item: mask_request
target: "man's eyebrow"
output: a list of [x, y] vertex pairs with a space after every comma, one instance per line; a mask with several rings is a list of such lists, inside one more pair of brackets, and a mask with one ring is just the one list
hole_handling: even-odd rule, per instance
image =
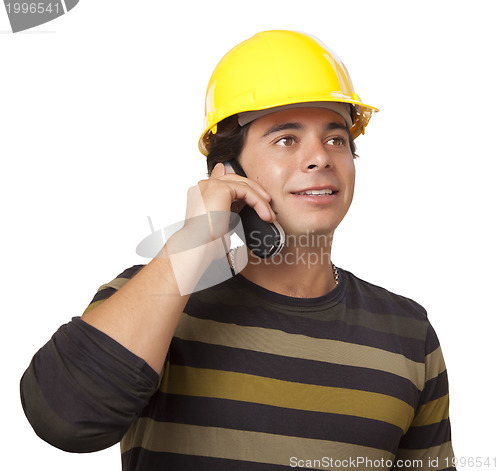
[[[286, 130], [302, 130], [305, 128], [301, 123], [292, 122], [288, 123], [284, 123], [273, 126], [269, 129], [263, 134], [263, 138], [271, 134], [279, 132]], [[325, 130], [329, 131], [338, 129], [343, 130], [347, 133], [349, 133], [349, 129], [345, 124], [341, 124], [336, 122], [330, 122], [325, 126]]]
[[346, 131], [348, 133], [350, 132], [348, 128], [345, 124], [341, 124], [336, 122], [331, 122], [326, 126], [326, 130], [330, 131], [332, 130], [336, 130], [338, 129]]
[[298, 123], [290, 122], [292, 123], [284, 123], [273, 126], [264, 133], [262, 137], [265, 137], [271, 134], [285, 130], [291, 129], [296, 130], [301, 130], [305, 127], [302, 124]]

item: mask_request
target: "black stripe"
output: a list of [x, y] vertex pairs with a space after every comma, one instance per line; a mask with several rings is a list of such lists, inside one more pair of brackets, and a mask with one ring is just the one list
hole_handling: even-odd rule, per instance
[[125, 278], [130, 279], [138, 273], [145, 265], [135, 265], [133, 266], [128, 268], [121, 273], [115, 278]]
[[428, 330], [427, 334], [425, 350], [426, 355], [431, 353], [435, 351], [440, 345], [437, 335], [434, 329], [430, 324]]
[[114, 294], [117, 290], [114, 288], [108, 287], [110, 288], [105, 288], [97, 292], [92, 300], [90, 304], [94, 303], [95, 302], [107, 299]]
[[417, 303], [410, 299], [393, 293], [385, 289], [361, 280], [348, 271], [339, 268], [339, 286], [334, 290], [318, 298], [293, 298], [275, 293], [257, 285], [240, 276], [235, 277], [217, 287], [226, 297], [231, 292], [240, 291], [244, 293], [250, 292], [249, 297], [253, 294], [264, 299], [267, 306], [271, 303], [280, 312], [293, 312], [300, 313], [305, 316], [317, 316], [323, 310], [341, 303], [345, 305], [348, 309], [363, 310], [384, 316], [390, 313], [411, 321], [427, 322], [427, 314], [424, 308]]
[[[95, 302], [107, 299], [117, 291], [116, 288], [111, 287], [107, 287], [97, 292], [94, 296], [92, 300], [89, 305]], [[138, 273], [145, 265], [135, 265], [135, 266], [128, 268], [115, 278], [123, 278], [130, 279]]]
[[399, 443], [403, 431], [397, 426], [380, 421], [359, 417], [337, 414], [298, 410], [253, 403], [223, 399], [167, 394], [158, 391], [155, 395], [155, 408], [146, 408], [142, 415], [156, 420], [193, 425], [219, 427], [237, 430], [243, 430], [304, 438], [334, 441], [371, 447], [385, 450], [395, 453], [394, 444]]
[[258, 376], [308, 384], [350, 389], [379, 393], [398, 398], [416, 408], [419, 398], [419, 391], [408, 379], [386, 372], [364, 368], [282, 356], [277, 355], [191, 341], [182, 340], [174, 337], [172, 341], [170, 352], [170, 360], [171, 364], [244, 373]]
[[154, 452], [139, 448], [133, 448], [122, 455], [122, 471], [219, 471], [223, 470], [238, 471], [290, 471], [290, 466], [285, 466], [261, 463], [200, 456], [187, 455], [163, 452]]
[[446, 370], [440, 374], [436, 377], [428, 381], [425, 386], [424, 390], [420, 399], [420, 405], [425, 404], [433, 400], [438, 399], [448, 394], [449, 390], [447, 372]]
[[440, 445], [451, 440], [451, 431], [449, 419], [445, 419], [439, 423], [417, 427], [410, 427], [409, 429], [401, 441], [400, 448], [405, 449], [424, 449]]
[[384, 314], [397, 312], [397, 315], [410, 319], [415, 319], [421, 321], [427, 321], [427, 314], [425, 309], [420, 305], [414, 301], [401, 295], [397, 295], [381, 287], [372, 284], [360, 279], [349, 272], [345, 271], [346, 275], [346, 281], [348, 284], [345, 302], [348, 307], [352, 309], [362, 309], [367, 310], [376, 314]]

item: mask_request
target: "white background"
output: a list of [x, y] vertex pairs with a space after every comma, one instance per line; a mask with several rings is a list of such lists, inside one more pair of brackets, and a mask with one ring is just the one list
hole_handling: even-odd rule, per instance
[[135, 254], [136, 244], [149, 234], [148, 215], [157, 228], [183, 219], [186, 189], [205, 176], [205, 162], [196, 147], [202, 124], [205, 88], [213, 67], [228, 49], [262, 29], [294, 29], [314, 34], [335, 51], [346, 65], [361, 99], [381, 109], [358, 142], [356, 198], [334, 241], [333, 262], [362, 278], [423, 303], [441, 340], [449, 372], [454, 449], [457, 457], [495, 457], [500, 468], [497, 436], [498, 308], [498, 159], [497, 136], [499, 93], [497, 2], [493, 1], [279, 1], [170, 2], [157, 0], [82, 0], [72, 11], [56, 20], [23, 33], [11, 34], [6, 13], [0, 7], [0, 112], [2, 288], [2, 447], [5, 459], [12, 458], [11, 470], [44, 469], [58, 470], [121, 469], [118, 446], [96, 454], [76, 455], [58, 451], [37, 438], [26, 420], [19, 401], [18, 382], [33, 355], [61, 324], [83, 311], [98, 287], [132, 264], [147, 262]]

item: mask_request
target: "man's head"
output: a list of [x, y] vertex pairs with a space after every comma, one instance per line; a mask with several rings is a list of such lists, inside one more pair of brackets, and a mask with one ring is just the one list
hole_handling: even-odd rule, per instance
[[258, 34], [234, 48], [220, 61], [213, 74], [207, 91], [205, 129], [199, 142], [199, 149], [206, 155], [209, 174], [218, 162], [237, 159], [249, 178], [258, 182], [272, 195], [272, 205], [287, 234], [300, 233], [305, 229], [328, 233], [337, 226], [345, 215], [352, 200], [354, 185], [355, 138], [364, 131], [374, 108], [362, 103], [354, 91], [347, 71], [341, 62], [317, 40], [305, 34], [287, 31], [269, 31]]

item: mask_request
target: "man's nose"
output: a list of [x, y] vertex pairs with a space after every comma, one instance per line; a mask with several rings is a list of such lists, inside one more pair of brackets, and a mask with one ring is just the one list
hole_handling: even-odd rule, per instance
[[333, 168], [333, 161], [331, 155], [327, 151], [322, 141], [318, 139], [313, 139], [303, 149], [303, 153], [301, 165], [303, 171], [309, 171], [327, 169]]

